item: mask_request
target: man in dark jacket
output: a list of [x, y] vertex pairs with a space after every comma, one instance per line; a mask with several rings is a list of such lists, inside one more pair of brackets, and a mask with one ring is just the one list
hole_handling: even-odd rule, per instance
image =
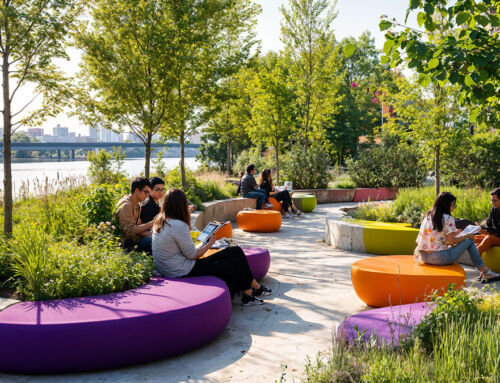
[[274, 207], [269, 201], [265, 190], [259, 189], [256, 181], [254, 177], [256, 171], [254, 163], [247, 166], [246, 171], [247, 173], [241, 178], [240, 187], [243, 198], [253, 198], [257, 199], [256, 209], [261, 209], [264, 202], [266, 202], [264, 206], [266, 208]]
[[496, 188], [490, 193], [491, 197], [492, 208], [488, 217], [488, 218], [481, 223], [481, 230], [480, 235], [475, 236], [474, 239], [479, 252], [481, 254], [486, 251], [490, 248], [494, 246], [500, 246], [500, 187]]

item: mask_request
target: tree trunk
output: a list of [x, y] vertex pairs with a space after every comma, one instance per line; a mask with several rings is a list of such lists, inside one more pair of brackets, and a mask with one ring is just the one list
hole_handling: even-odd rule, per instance
[[279, 182], [279, 170], [280, 172], [279, 165], [279, 140], [276, 136], [275, 141], [275, 157], [276, 175], [276, 184], [280, 183]]
[[440, 193], [440, 147], [438, 144], [435, 149], [435, 190], [436, 198]]
[[181, 179], [181, 183], [183, 190], [186, 190], [186, 186], [185, 167], [185, 150], [184, 146], [185, 136], [184, 129], [183, 129], [180, 135], [179, 140], [181, 150], [180, 151], [180, 156], [181, 154], [180, 161]]
[[148, 131], [147, 134], [145, 146], [145, 177], [148, 178], [150, 177], [150, 168], [151, 150], [152, 136], [152, 132]]
[[232, 139], [228, 138], [227, 143], [227, 162], [226, 167], [228, 175], [229, 176], [233, 175], [232, 174], [232, 165], [231, 163], [232, 155], [231, 140]]
[[[10, 47], [6, 44], [2, 58], [2, 74], [3, 82], [2, 86], [3, 94], [3, 119], [4, 131], [3, 135], [4, 151], [4, 181], [4, 233], [5, 237], [10, 237], [13, 229], [13, 222], [12, 218], [13, 214], [12, 178], [11, 167], [11, 158], [12, 154], [11, 149], [11, 135], [12, 125], [11, 106], [9, 82], [9, 51]], [[7, 26], [6, 29], [6, 41], [9, 41], [9, 34]]]

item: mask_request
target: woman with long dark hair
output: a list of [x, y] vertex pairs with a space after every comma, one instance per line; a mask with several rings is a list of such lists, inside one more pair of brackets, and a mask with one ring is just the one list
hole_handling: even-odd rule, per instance
[[447, 265], [453, 263], [468, 249], [473, 264], [480, 272], [480, 279], [484, 282], [488, 282], [497, 279], [500, 275], [491, 271], [484, 263], [473, 241], [473, 234], [468, 234], [464, 236], [457, 236], [460, 232], [455, 225], [455, 219], [451, 215], [456, 205], [456, 198], [450, 192], [442, 192], [435, 200], [432, 208], [424, 216], [422, 220], [420, 230], [416, 241], [417, 245], [414, 254], [417, 261], [421, 261], [426, 264], [439, 265]]
[[232, 298], [238, 291], [243, 291], [242, 304], [247, 305], [264, 303], [257, 297], [271, 294], [271, 290], [256, 281], [253, 275], [243, 250], [239, 247], [229, 247], [203, 259], [198, 259], [215, 243], [215, 235], [212, 235], [207, 243], [197, 248], [195, 247], [190, 234], [190, 216], [187, 197], [181, 189], [170, 189], [166, 195], [159, 214], [155, 219], [153, 226], [152, 251], [157, 270], [165, 277], [215, 276], [221, 279], [227, 284]]
[[272, 173], [271, 169], [267, 168], [261, 172], [258, 184], [259, 184], [260, 188], [266, 191], [267, 197], [271, 196], [281, 203], [284, 210], [284, 218], [290, 218], [289, 208], [292, 212], [298, 215], [302, 213], [293, 203], [290, 193], [286, 190], [280, 191], [275, 188], [273, 184], [272, 177]]

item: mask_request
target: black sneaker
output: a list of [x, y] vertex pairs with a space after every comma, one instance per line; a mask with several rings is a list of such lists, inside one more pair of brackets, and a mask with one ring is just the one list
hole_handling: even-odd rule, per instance
[[262, 284], [261, 284], [259, 289], [253, 289], [253, 294], [255, 297], [266, 296], [271, 295], [272, 291], [272, 289], [267, 288], [267, 287]]
[[243, 306], [252, 305], [261, 305], [265, 302], [261, 299], [257, 298], [256, 297], [252, 295], [252, 296], [245, 294], [244, 294], [241, 299], [242, 303]]

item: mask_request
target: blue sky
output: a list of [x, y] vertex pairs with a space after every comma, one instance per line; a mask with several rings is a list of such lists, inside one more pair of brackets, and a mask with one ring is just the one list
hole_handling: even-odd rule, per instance
[[[381, 50], [384, 43], [384, 32], [380, 32], [378, 26], [381, 15], [385, 14], [395, 18], [399, 21], [404, 21], [405, 14], [410, 0], [338, 0], [337, 7], [338, 15], [333, 25], [337, 41], [349, 36], [358, 37], [364, 30], [369, 30], [375, 39], [376, 47]], [[261, 40], [263, 53], [272, 50], [278, 51], [282, 48], [280, 38], [281, 6], [289, 2], [285, 0], [253, 0], [262, 6], [262, 13], [258, 16], [257, 38]], [[58, 123], [78, 133], [87, 134], [87, 128], [79, 126], [79, 121], [75, 118], [69, 118], [63, 114], [59, 116], [48, 120], [42, 125], [47, 133], [52, 134], [52, 127]], [[74, 57], [69, 63], [65, 62], [60, 64], [68, 73], [73, 74], [77, 68], [78, 56], [74, 51], [69, 53]], [[409, 24], [415, 26], [414, 22]]]

